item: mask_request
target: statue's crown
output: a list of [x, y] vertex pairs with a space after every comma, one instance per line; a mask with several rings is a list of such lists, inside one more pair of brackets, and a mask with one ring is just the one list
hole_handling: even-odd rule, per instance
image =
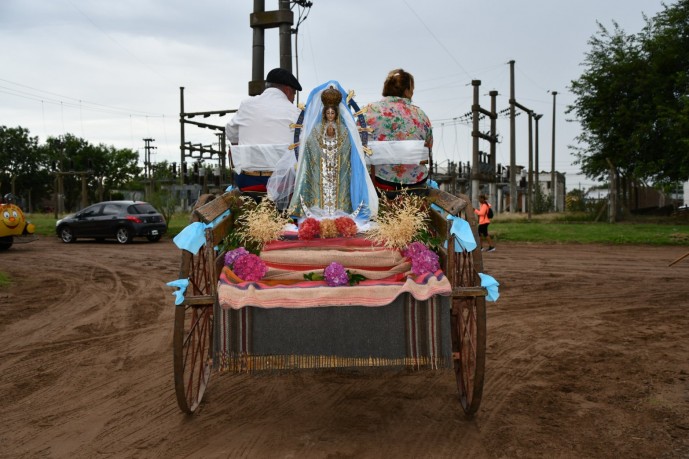
[[342, 95], [339, 90], [335, 89], [332, 85], [330, 87], [322, 92], [321, 97], [324, 106], [339, 106], [342, 99]]

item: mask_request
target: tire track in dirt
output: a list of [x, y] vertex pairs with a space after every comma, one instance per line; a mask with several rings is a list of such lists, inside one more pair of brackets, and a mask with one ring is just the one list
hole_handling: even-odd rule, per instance
[[[410, 373], [404, 371], [318, 372], [242, 375], [214, 374], [202, 405], [193, 417], [179, 412], [174, 395], [172, 361], [173, 290], [164, 284], [178, 276], [180, 255], [172, 243], [119, 245], [80, 243], [71, 245], [41, 240], [18, 248], [8, 272], [22, 283], [0, 293], [0, 350], [0, 405], [5, 423], [0, 438], [7, 457], [93, 458], [102, 455], [112, 457], [469, 457], [686, 457], [689, 450], [686, 396], [689, 391], [689, 306], [686, 295], [689, 262], [668, 269], [666, 264], [686, 252], [686, 248], [524, 244], [500, 244], [497, 251], [484, 256], [485, 271], [502, 283], [500, 301], [488, 304], [488, 355], [482, 407], [473, 419], [465, 419], [458, 401], [454, 374], [450, 371]], [[80, 267], [72, 276], [67, 268], [73, 264]]]

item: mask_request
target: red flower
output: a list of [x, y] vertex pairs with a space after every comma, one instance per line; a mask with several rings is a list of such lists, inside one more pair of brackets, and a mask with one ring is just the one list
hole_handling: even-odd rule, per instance
[[344, 216], [342, 217], [338, 217], [335, 221], [336, 226], [339, 233], [344, 237], [351, 237], [355, 235], [358, 230], [355, 222], [349, 217]]
[[304, 240], [311, 240], [320, 235], [320, 225], [319, 221], [311, 217], [304, 220], [301, 224], [298, 230], [298, 238]]

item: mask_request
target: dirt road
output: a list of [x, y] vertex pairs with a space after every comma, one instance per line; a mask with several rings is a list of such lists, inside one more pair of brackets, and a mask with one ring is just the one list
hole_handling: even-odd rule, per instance
[[15, 281], [0, 292], [0, 457], [23, 458], [168, 457], [377, 457], [490, 458], [494, 457], [689, 458], [689, 259], [667, 268], [668, 263], [687, 252], [689, 248], [583, 245], [501, 244], [496, 252], [485, 254], [485, 271], [501, 282], [501, 298], [488, 307], [488, 349], [486, 379], [482, 405], [475, 418], [466, 420], [457, 401], [454, 375], [450, 372], [366, 371], [275, 375], [214, 375], [200, 411], [189, 418], [177, 409], [173, 386], [172, 361], [173, 289], [164, 284], [178, 277], [180, 253], [172, 242], [121, 244], [84, 242], [68, 245], [44, 236], [38, 242], [14, 246], [0, 255], [1, 269]]

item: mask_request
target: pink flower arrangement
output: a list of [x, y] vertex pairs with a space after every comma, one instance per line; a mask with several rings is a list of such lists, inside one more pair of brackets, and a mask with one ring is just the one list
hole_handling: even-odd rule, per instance
[[265, 264], [261, 258], [253, 254], [246, 254], [236, 259], [233, 266], [233, 270], [237, 276], [246, 281], [258, 281], [264, 277], [268, 270]]
[[346, 237], [350, 237], [355, 236], [358, 230], [355, 222], [349, 217], [344, 216], [342, 217], [338, 217], [335, 221], [336, 226], [338, 231], [341, 236]]
[[267, 267], [261, 258], [256, 255], [249, 253], [245, 248], [241, 247], [228, 252], [225, 256], [225, 264], [231, 268], [240, 279], [247, 281], [257, 281], [263, 278], [268, 271]]
[[403, 256], [410, 259], [412, 264], [412, 272], [416, 275], [420, 275], [428, 273], [433, 273], [440, 269], [439, 258], [437, 254], [428, 248], [422, 243], [417, 241], [410, 244], [407, 247], [403, 252]]
[[324, 279], [329, 286], [340, 286], [349, 284], [349, 277], [348, 273], [342, 265], [336, 262], [333, 262], [325, 268], [323, 274]]
[[243, 247], [238, 248], [230, 251], [226, 253], [224, 260], [225, 264], [226, 265], [231, 267], [237, 258], [250, 253]]
[[304, 240], [311, 240], [320, 235], [320, 225], [319, 221], [314, 218], [309, 217], [303, 221], [299, 227], [298, 232], [298, 238]]

